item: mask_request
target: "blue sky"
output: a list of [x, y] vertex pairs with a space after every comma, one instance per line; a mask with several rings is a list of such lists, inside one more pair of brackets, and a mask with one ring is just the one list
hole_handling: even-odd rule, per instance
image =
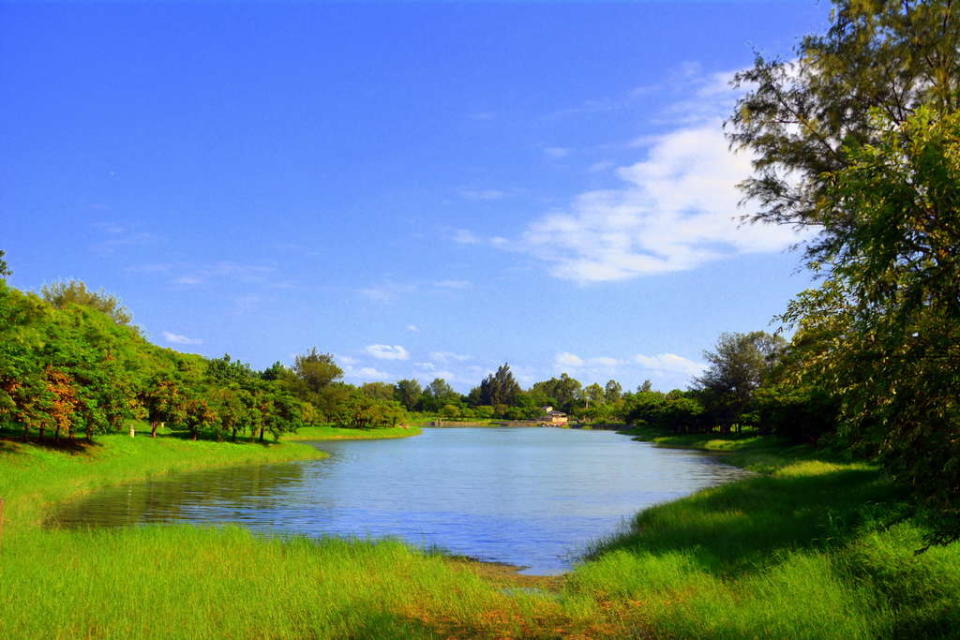
[[728, 83], [732, 73], [751, 64], [754, 51], [788, 57], [800, 36], [825, 29], [830, 6], [813, 1], [596, 4], [404, 3], [0, 4], [0, 243], [14, 272], [11, 283], [26, 289], [73, 277], [120, 296], [152, 341], [211, 356], [228, 353], [259, 368], [314, 347], [336, 355], [350, 382], [444, 377], [463, 392], [505, 361], [525, 385], [565, 371], [586, 383], [616, 378], [630, 388], [649, 378], [660, 388], [685, 387], [722, 331], [764, 330], [808, 279], [787, 247], [798, 240], [789, 229], [738, 225], [736, 182], [749, 171], [749, 158], [729, 154], [719, 126], [736, 98]]

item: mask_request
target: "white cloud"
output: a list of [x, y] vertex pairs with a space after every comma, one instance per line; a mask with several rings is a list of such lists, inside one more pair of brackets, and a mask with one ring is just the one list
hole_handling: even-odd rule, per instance
[[568, 352], [560, 352], [555, 357], [554, 362], [557, 367], [582, 367], [585, 363], [583, 359], [576, 355]]
[[372, 367], [362, 367], [354, 372], [356, 375], [352, 376], [369, 380], [385, 380], [391, 378], [391, 374]]
[[184, 345], [198, 345], [203, 343], [202, 339], [191, 338], [184, 335], [174, 333], [167, 331], [162, 331], [162, 336], [168, 343]]
[[409, 357], [409, 352], [403, 346], [397, 345], [372, 344], [365, 347], [364, 351], [368, 354], [377, 359], [392, 360], [407, 360]]
[[568, 211], [548, 214], [530, 224], [522, 236], [525, 250], [550, 265], [550, 272], [556, 277], [583, 283], [631, 279], [639, 276], [693, 269], [711, 261], [740, 254], [780, 251], [801, 239], [791, 228], [767, 226], [741, 226], [737, 220], [741, 194], [735, 186], [752, 172], [748, 155], [731, 153], [718, 121], [706, 125], [679, 129], [663, 136], [652, 145], [645, 160], [617, 170], [625, 185], [617, 189], [584, 192], [575, 199]]
[[408, 284], [404, 284], [391, 282], [384, 282], [384, 283], [360, 289], [357, 292], [361, 295], [371, 300], [378, 302], [392, 302], [402, 295], [411, 293], [416, 290], [416, 286]]
[[549, 158], [559, 159], [567, 157], [571, 154], [572, 150], [570, 148], [562, 147], [547, 147], [542, 150]]
[[371, 367], [356, 367], [351, 364], [344, 363], [344, 378], [360, 382], [381, 381], [389, 380], [394, 378], [393, 374]]
[[412, 324], [408, 324], [405, 329], [410, 332], [416, 333], [420, 332], [420, 328], [416, 325]]
[[479, 244], [483, 241], [478, 236], [469, 230], [459, 229], [454, 234], [453, 238], [454, 242], [461, 244]]
[[554, 368], [559, 369], [567, 368], [572, 369], [589, 368], [594, 370], [609, 369], [619, 366], [623, 363], [616, 358], [601, 356], [597, 357], [583, 358], [575, 354], [568, 352], [559, 352], [554, 358]]
[[688, 359], [682, 356], [670, 353], [655, 355], [640, 354], [622, 359], [604, 356], [584, 357], [568, 352], [561, 352], [554, 355], [553, 368], [556, 373], [566, 373], [585, 381], [601, 381], [611, 378], [626, 379], [635, 378], [640, 379], [647, 378], [652, 379], [660, 386], [667, 388], [688, 385], [693, 377], [701, 375], [706, 365]]
[[696, 362], [675, 354], [667, 353], [651, 356], [638, 354], [633, 357], [634, 362], [640, 365], [645, 369], [661, 373], [681, 374], [689, 376], [700, 376], [706, 367], [705, 364]]
[[[92, 246], [95, 250], [103, 252], [110, 252], [118, 248], [136, 246], [155, 243], [161, 238], [152, 233], [138, 231], [116, 223], [106, 222], [92, 223], [103, 235], [104, 239]], [[92, 208], [104, 208], [98, 205]]]

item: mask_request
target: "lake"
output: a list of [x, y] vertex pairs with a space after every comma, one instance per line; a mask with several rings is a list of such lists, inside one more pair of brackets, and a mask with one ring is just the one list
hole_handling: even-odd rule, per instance
[[549, 574], [566, 571], [590, 542], [612, 534], [640, 509], [742, 476], [744, 472], [697, 451], [658, 448], [614, 432], [547, 428], [426, 428], [421, 436], [394, 440], [336, 441], [310, 443], [332, 454], [327, 460], [261, 465], [173, 474], [145, 482], [105, 489], [61, 506], [48, 524], [63, 527], [110, 527], [152, 523], [241, 524], [268, 535], [300, 534], [310, 536], [397, 537], [422, 547], [437, 547], [456, 554], [525, 567], [524, 573]]

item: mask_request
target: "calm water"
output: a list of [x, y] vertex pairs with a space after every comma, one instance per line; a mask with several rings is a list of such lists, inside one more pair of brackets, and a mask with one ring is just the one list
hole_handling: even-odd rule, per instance
[[372, 537], [395, 536], [422, 547], [437, 546], [453, 553], [528, 567], [526, 573], [556, 573], [567, 569], [588, 543], [613, 532], [639, 509], [741, 476], [743, 472], [697, 452], [656, 448], [613, 432], [539, 428], [467, 428], [459, 429], [426, 429], [420, 437], [397, 440], [324, 442], [314, 445], [333, 454], [327, 460], [242, 467], [176, 474], [143, 483], [107, 489], [62, 507], [51, 524], [66, 527], [135, 525], [145, 523], [240, 523], [265, 533]]

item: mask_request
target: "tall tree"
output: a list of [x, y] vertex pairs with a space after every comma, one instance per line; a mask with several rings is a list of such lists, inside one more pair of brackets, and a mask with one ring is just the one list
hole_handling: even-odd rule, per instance
[[516, 404], [522, 389], [515, 379], [507, 363], [499, 366], [495, 373], [489, 375], [481, 382], [480, 389], [481, 404], [495, 406], [510, 406]]
[[420, 382], [415, 379], [400, 379], [394, 386], [394, 399], [399, 402], [409, 411], [415, 410], [423, 392]]
[[773, 366], [786, 344], [783, 338], [759, 331], [748, 333], [725, 333], [720, 336], [714, 351], [706, 351], [703, 356], [710, 364], [707, 370], [695, 380], [694, 387], [703, 392], [721, 424], [728, 425], [738, 421], [750, 406], [754, 393]]
[[[843, 147], [878, 142], [883, 130], [869, 115], [875, 108], [896, 127], [904, 122], [924, 103], [943, 115], [960, 108], [960, 6], [953, 0], [834, 0], [833, 22], [826, 33], [803, 37], [792, 61], [768, 60], [758, 57], [753, 68], [737, 75], [736, 81], [749, 89], [728, 122], [732, 144], [755, 153], [755, 174], [743, 183], [746, 195], [761, 206], [753, 219], [771, 223], [818, 226], [841, 214], [824, 205], [819, 197], [828, 186], [827, 175], [852, 163]], [[816, 256], [820, 242], [810, 245], [811, 258]]]
[[102, 290], [98, 291], [89, 290], [84, 282], [77, 280], [73, 280], [42, 286], [41, 291], [41, 296], [56, 308], [62, 309], [71, 304], [76, 304], [90, 307], [105, 313], [119, 325], [128, 325], [132, 320], [132, 314], [123, 306], [118, 298]]
[[293, 369], [295, 374], [309, 392], [317, 393], [343, 376], [343, 371], [336, 363], [331, 354], [320, 354], [315, 347], [305, 354], [296, 356]]
[[621, 400], [623, 393], [622, 385], [615, 380], [611, 379], [606, 384], [604, 388], [604, 398], [607, 403], [612, 404], [619, 402]]
[[151, 428], [151, 438], [156, 438], [159, 427], [167, 422], [181, 422], [184, 418], [184, 411], [186, 407], [186, 399], [181, 389], [173, 379], [160, 375], [148, 384], [147, 388], [141, 393], [141, 402], [146, 411]]
[[833, 21], [827, 33], [803, 39], [795, 63], [761, 61], [738, 78], [751, 86], [730, 122], [732, 143], [755, 153], [755, 173], [744, 185], [747, 195], [760, 205], [755, 221], [812, 226], [820, 232], [806, 247], [806, 263], [821, 275], [824, 284], [797, 297], [784, 317], [800, 326], [794, 347], [805, 355], [801, 372], [840, 393], [841, 435], [883, 457], [890, 470], [948, 518], [941, 539], [960, 538], [960, 366], [960, 292], [958, 185], [960, 178], [960, 4], [952, 0], [836, 0]]

